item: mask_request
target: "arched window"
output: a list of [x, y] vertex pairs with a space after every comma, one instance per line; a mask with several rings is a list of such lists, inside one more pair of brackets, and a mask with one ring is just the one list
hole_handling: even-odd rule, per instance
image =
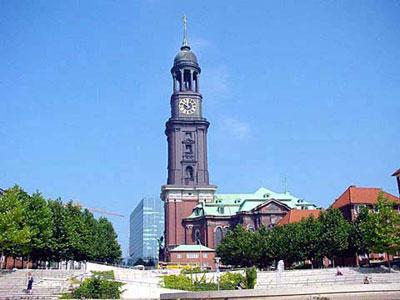
[[217, 227], [215, 231], [215, 247], [217, 247], [221, 242], [223, 238], [223, 231], [221, 227]]
[[224, 227], [223, 230], [223, 236], [224, 238], [227, 234], [229, 230], [229, 227]]

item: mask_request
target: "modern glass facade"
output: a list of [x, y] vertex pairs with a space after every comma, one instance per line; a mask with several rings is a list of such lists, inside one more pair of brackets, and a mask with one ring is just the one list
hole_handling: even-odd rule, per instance
[[136, 207], [130, 216], [130, 226], [129, 249], [129, 255], [135, 262], [138, 258], [147, 259], [151, 258], [157, 260], [158, 260], [158, 239], [163, 235], [164, 229], [164, 213], [163, 202], [157, 198], [143, 198]]

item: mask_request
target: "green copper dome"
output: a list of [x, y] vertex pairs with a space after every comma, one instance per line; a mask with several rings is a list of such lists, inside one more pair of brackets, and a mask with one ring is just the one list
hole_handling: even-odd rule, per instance
[[175, 57], [174, 61], [174, 65], [189, 64], [193, 64], [198, 65], [198, 63], [196, 55], [191, 51], [189, 46], [185, 45], [187, 46], [182, 46], [180, 51]]

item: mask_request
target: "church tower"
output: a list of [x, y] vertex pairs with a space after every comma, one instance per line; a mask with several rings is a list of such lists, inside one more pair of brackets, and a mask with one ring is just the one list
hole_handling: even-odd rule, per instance
[[170, 101], [171, 111], [171, 116], [167, 122], [165, 132], [168, 144], [168, 174], [167, 185], [162, 186], [161, 197], [164, 202], [165, 214], [165, 245], [168, 258], [168, 251], [178, 245], [195, 243], [195, 241], [186, 239], [182, 220], [190, 215], [194, 207], [201, 201], [207, 202], [212, 201], [216, 186], [210, 185], [207, 158], [207, 131], [210, 123], [203, 117], [202, 107], [203, 101], [200, 91], [200, 75], [201, 71], [196, 56], [191, 50], [187, 40], [186, 25], [186, 20], [184, 16], [184, 36], [182, 45], [174, 60], [171, 71], [173, 82], [172, 96]]

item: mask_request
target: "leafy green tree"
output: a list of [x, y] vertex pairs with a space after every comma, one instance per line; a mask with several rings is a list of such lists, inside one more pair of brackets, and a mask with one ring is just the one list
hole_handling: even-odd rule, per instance
[[96, 259], [98, 255], [98, 250], [96, 247], [96, 242], [97, 230], [99, 225], [98, 221], [94, 218], [93, 214], [86, 209], [82, 212], [83, 221], [85, 230], [82, 231], [83, 249], [85, 260], [96, 260]]
[[217, 248], [217, 255], [220, 256], [223, 263], [226, 264], [238, 266], [253, 266], [255, 261], [257, 260], [257, 254], [254, 247], [255, 241], [255, 236], [254, 232], [246, 230], [241, 225], [237, 225], [233, 230], [228, 232], [226, 236]]
[[253, 248], [255, 255], [255, 262], [259, 269], [263, 269], [268, 267], [272, 265], [274, 260], [275, 260], [276, 254], [274, 250], [271, 246], [274, 242], [272, 236], [272, 230], [263, 226], [254, 233], [254, 241]]
[[26, 199], [26, 223], [30, 228], [31, 236], [31, 240], [29, 244], [28, 254], [27, 256], [34, 261], [39, 260], [47, 260], [51, 247], [52, 237], [53, 233], [52, 229], [53, 227], [53, 223], [52, 213], [50, 208], [47, 202], [39, 192], [36, 192]]
[[300, 239], [300, 243], [298, 245], [298, 249], [296, 249], [299, 253], [299, 260], [311, 260], [313, 267], [314, 263], [318, 256], [321, 242], [320, 240], [321, 224], [317, 218], [311, 216], [298, 223], [298, 227]]
[[67, 257], [71, 260], [82, 261], [86, 260], [91, 257], [89, 253], [91, 245], [86, 244], [89, 239], [89, 235], [91, 235], [90, 229], [85, 225], [85, 219], [80, 207], [76, 205], [72, 202], [70, 202], [65, 205], [66, 215], [66, 225], [69, 248], [67, 253]]
[[36, 261], [63, 260], [74, 260], [78, 261], [91, 260], [98, 260], [106, 262], [116, 262], [120, 260], [121, 254], [121, 249], [117, 240], [117, 236], [111, 223], [105, 218], [101, 218], [98, 222], [91, 213], [70, 202], [65, 204], [59, 199], [46, 201], [38, 191], [30, 196], [18, 186], [15, 186], [0, 196], [0, 254], [11, 256], [22, 256]]
[[[376, 212], [369, 212], [366, 218], [360, 225], [360, 227], [365, 235], [366, 245], [372, 251], [379, 253], [383, 253], [394, 254], [398, 251], [400, 251], [400, 214], [394, 208], [395, 203], [391, 202], [385, 197], [383, 193], [379, 193], [377, 201]], [[389, 268], [390, 266], [390, 260], [389, 262]]]
[[4, 194], [0, 198], [0, 251], [2, 255], [16, 255], [26, 250], [31, 239], [30, 228], [26, 222], [26, 212], [24, 202], [29, 196], [18, 186], [14, 186], [13, 188], [6, 190]]
[[350, 225], [339, 210], [334, 208], [331, 208], [321, 213], [319, 217], [320, 226], [319, 255], [321, 259], [324, 255], [325, 256], [333, 258], [333, 257], [342, 253], [347, 250], [349, 245], [349, 241]]
[[349, 257], [354, 256], [358, 259], [358, 254], [367, 254], [368, 260], [369, 261], [370, 248], [367, 242], [366, 238], [371, 230], [371, 229], [366, 227], [369, 216], [368, 217], [369, 212], [367, 207], [363, 207], [358, 215], [356, 220], [351, 223], [350, 222], [349, 241], [349, 245], [348, 249], [344, 254]]
[[98, 222], [96, 240], [95, 244], [98, 250], [97, 260], [110, 263], [116, 263], [120, 261], [122, 253], [120, 245], [117, 240], [117, 236], [112, 225], [106, 218], [100, 217]]
[[51, 211], [52, 219], [52, 237], [50, 245], [49, 258], [53, 259], [57, 261], [63, 260], [70, 259], [69, 253], [69, 249], [71, 248], [69, 241], [69, 235], [67, 225], [67, 217], [66, 210], [61, 200], [57, 199], [58, 200], [49, 200], [48, 205]]
[[283, 247], [282, 251], [283, 255], [281, 258], [285, 260], [287, 265], [290, 266], [294, 262], [304, 260], [307, 255], [305, 252], [303, 240], [303, 228], [300, 223], [293, 223], [280, 227], [283, 229], [281, 234], [282, 234], [281, 240], [282, 240], [284, 249]]

